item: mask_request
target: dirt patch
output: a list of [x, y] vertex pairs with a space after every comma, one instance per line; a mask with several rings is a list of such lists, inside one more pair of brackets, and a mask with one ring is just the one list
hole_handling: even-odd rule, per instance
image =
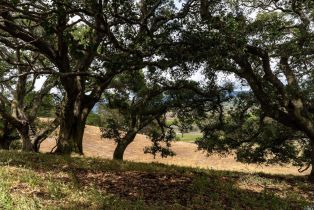
[[[201, 151], [197, 150], [197, 146], [195, 144], [186, 142], [174, 142], [172, 146], [173, 151], [176, 153], [176, 156], [167, 158], [156, 157], [156, 160], [151, 154], [144, 154], [144, 147], [152, 145], [147, 137], [143, 135], [137, 135], [134, 142], [130, 144], [125, 153], [125, 160], [140, 162], [157, 162], [167, 164], [173, 164], [181, 166], [197, 167], [201, 168], [219, 170], [225, 170], [245, 172], [261, 172], [275, 174], [283, 174], [304, 175], [309, 174], [309, 170], [302, 173], [298, 173], [298, 168], [289, 165], [285, 166], [270, 166], [251, 164], [243, 164], [236, 161], [234, 155], [230, 155], [223, 157], [217, 154], [207, 156], [207, 154]], [[92, 157], [99, 157], [109, 159], [113, 158], [112, 157], [115, 146], [115, 141], [108, 139], [102, 139], [100, 136], [100, 128], [93, 126], [86, 126], [83, 143], [84, 152], [85, 156]], [[55, 145], [55, 138], [50, 138], [43, 143], [41, 147], [41, 152], [49, 152]]]
[[158, 201], [164, 204], [172, 204], [175, 202], [185, 205], [186, 201], [190, 200], [192, 194], [187, 193], [187, 190], [192, 181], [192, 177], [172, 174], [162, 173], [134, 172], [102, 172], [94, 173], [85, 171], [77, 173], [76, 176], [81, 186], [88, 186], [93, 185], [97, 189], [109, 193], [117, 195], [123, 199], [132, 200], [145, 200], [146, 203], [155, 203]]
[[10, 194], [14, 196], [18, 196], [21, 194], [23, 194], [29, 196], [34, 196], [38, 197], [42, 199], [49, 200], [50, 198], [50, 197], [49, 193], [45, 191], [46, 190], [40, 188], [36, 188], [32, 187], [25, 183], [17, 183], [17, 184], [10, 188]]

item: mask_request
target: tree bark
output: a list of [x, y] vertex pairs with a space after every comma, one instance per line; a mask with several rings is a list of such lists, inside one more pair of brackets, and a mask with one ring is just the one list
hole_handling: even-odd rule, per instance
[[311, 140], [310, 145], [311, 143], [311, 168], [312, 166], [311, 171], [309, 177], [309, 181], [312, 183], [314, 183], [314, 138], [309, 139]]
[[33, 140], [33, 149], [35, 152], [39, 152], [40, 146], [43, 141], [47, 139], [49, 135], [58, 128], [60, 124], [60, 120], [58, 115], [50, 124], [49, 122], [49, 126], [45, 127], [47, 128], [39, 132]]
[[14, 132], [12, 131], [14, 131], [8, 123], [9, 122], [5, 121], [3, 123], [3, 128], [1, 132], [0, 133], [0, 149], [7, 150], [9, 150], [11, 142], [15, 139], [15, 138], [10, 135]]
[[10, 145], [11, 141], [9, 140], [7, 136], [3, 135], [0, 135], [0, 149], [7, 150], [9, 150]]
[[10, 146], [13, 140], [17, 138], [15, 137], [10, 136], [11, 132], [8, 133], [4, 133], [3, 135], [0, 135], [0, 149], [7, 150], [11, 149], [10, 148]]
[[118, 142], [113, 154], [113, 159], [116, 160], [121, 160], [122, 162], [124, 155], [124, 153], [129, 144], [133, 141], [136, 135], [136, 133], [132, 132], [133, 133], [128, 133], [124, 138], [119, 141]]
[[311, 171], [309, 177], [309, 181], [312, 183], [314, 183], [314, 125], [311, 120], [311, 119], [306, 120], [308, 121], [304, 121], [304, 120], [299, 124], [304, 127], [303, 129], [304, 133], [308, 136], [310, 145], [310, 149], [311, 155], [310, 159]]
[[309, 116], [310, 115], [308, 111], [305, 109], [304, 109], [301, 111], [299, 111], [297, 105], [295, 105], [296, 109], [295, 107], [296, 111], [294, 113], [295, 117], [298, 121], [298, 125], [308, 137], [309, 138], [311, 157], [310, 163], [312, 168], [309, 177], [309, 181], [313, 183], [314, 183], [314, 124], [312, 119], [310, 118], [308, 118], [301, 114], [302, 112]]
[[66, 154], [77, 153], [83, 155], [83, 145], [82, 147], [83, 140], [83, 136], [85, 128], [86, 118], [82, 120], [78, 120], [76, 117], [70, 120], [62, 119], [60, 126], [60, 131], [57, 143], [57, 146], [56, 153], [61, 154]]
[[62, 114], [60, 121], [60, 130], [55, 153], [62, 154], [66, 154], [77, 153], [83, 156], [83, 136], [85, 128], [87, 117], [92, 108], [84, 106], [82, 100], [77, 100], [77, 102], [71, 100], [67, 100], [65, 106], [63, 107]]
[[24, 126], [18, 129], [17, 130], [22, 140], [22, 151], [31, 152], [33, 152], [33, 145], [30, 138], [29, 133], [29, 129], [28, 125], [26, 126]]

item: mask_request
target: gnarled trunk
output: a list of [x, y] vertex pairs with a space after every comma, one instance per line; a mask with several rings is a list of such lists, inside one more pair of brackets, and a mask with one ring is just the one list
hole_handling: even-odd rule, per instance
[[58, 137], [56, 153], [63, 154], [69, 154], [73, 152], [74, 153], [83, 154], [83, 148], [82, 144], [83, 140], [83, 136], [85, 127], [86, 119], [84, 120], [76, 120], [76, 118], [72, 119], [74, 120], [68, 120], [64, 119], [61, 121], [59, 137]]
[[81, 100], [76, 101], [68, 99], [66, 102], [65, 106], [63, 107], [62, 114], [60, 121], [60, 130], [55, 153], [62, 154], [69, 154], [74, 153], [83, 154], [83, 136], [85, 128], [86, 122], [87, 117], [91, 109], [83, 106], [83, 101]]
[[56, 116], [58, 117], [53, 120], [55, 121], [50, 122], [48, 126], [37, 134], [32, 141], [33, 145], [33, 149], [35, 152], [39, 152], [40, 146], [43, 141], [48, 138], [49, 135], [56, 130], [60, 123], [59, 116]]
[[113, 154], [113, 159], [116, 160], [123, 160], [124, 153], [129, 144], [133, 141], [136, 135], [136, 133], [132, 132], [131, 133], [127, 133], [125, 137], [119, 141], [118, 142]]
[[31, 139], [29, 135], [29, 128], [28, 126], [24, 126], [22, 127], [17, 129], [18, 132], [22, 140], [22, 151], [32, 152], [34, 151], [33, 149], [33, 145], [31, 141]]

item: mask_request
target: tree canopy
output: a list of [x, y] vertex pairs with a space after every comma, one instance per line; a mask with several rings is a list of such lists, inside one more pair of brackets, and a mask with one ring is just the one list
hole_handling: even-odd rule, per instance
[[[293, 162], [298, 165], [314, 165], [314, 75], [313, 71], [314, 59], [314, 5], [313, 1], [281, 0], [256, 1], [250, 0], [233, 1], [229, 0], [184, 0], [179, 6], [177, 1], [128, 0], [128, 1], [101, 0], [79, 1], [58, 0], [46, 1], [20, 0], [9, 1], [0, 0], [0, 89], [0, 113], [18, 132], [24, 140], [23, 149], [28, 150], [34, 146], [29, 138], [29, 127], [39, 115], [45, 101], [51, 97], [54, 88], [58, 88], [60, 101], [55, 122], [48, 133], [61, 124], [55, 152], [69, 154], [73, 152], [83, 154], [83, 134], [88, 115], [96, 104], [101, 100], [107, 101], [110, 109], [115, 110], [121, 114], [123, 120], [112, 119], [111, 128], [104, 134], [119, 139], [123, 132], [128, 133], [129, 129], [139, 131], [153, 121], [160, 127], [158, 131], [164, 139], [166, 132], [159, 132], [163, 128], [167, 127], [162, 116], [171, 108], [176, 107], [175, 112], [183, 122], [197, 122], [204, 135], [198, 142], [199, 147], [210, 151], [218, 151], [222, 152], [237, 149], [239, 160], [251, 162]], [[230, 99], [231, 88], [240, 86], [248, 89], [235, 97], [228, 107], [224, 102]], [[221, 73], [236, 75], [235, 85], [219, 82]], [[190, 77], [200, 70], [205, 78], [200, 84], [192, 85]], [[39, 77], [46, 78], [45, 83], [38, 92], [34, 85]], [[314, 167], [309, 178], [314, 181]], [[42, 137], [48, 136], [46, 131]]]
[[[200, 14], [203, 20], [200, 24], [203, 28], [192, 33], [187, 31], [188, 36], [201, 40], [202, 44], [197, 51], [206, 63], [206, 73], [211, 74], [216, 71], [221, 71], [237, 75], [252, 92], [263, 115], [269, 117], [294, 130], [304, 133], [308, 140], [308, 147], [311, 151], [311, 164], [314, 164], [314, 142], [313, 87], [313, 11], [313, 1], [269, 1], [265, 2], [247, 1], [232, 2], [226, 1], [220, 1], [211, 5], [209, 1], [203, 0]], [[277, 144], [283, 138], [273, 138], [272, 143]], [[310, 176], [314, 179], [314, 169]]]

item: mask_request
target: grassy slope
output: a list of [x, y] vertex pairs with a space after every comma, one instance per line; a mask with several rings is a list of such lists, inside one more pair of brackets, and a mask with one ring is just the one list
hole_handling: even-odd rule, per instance
[[303, 177], [283, 176], [273, 176], [262, 174], [250, 174], [203, 170], [157, 164], [150, 164], [126, 162], [120, 162], [98, 159], [37, 154], [0, 151], [0, 209], [302, 209], [306, 206], [314, 204], [314, 187], [307, 183]]

